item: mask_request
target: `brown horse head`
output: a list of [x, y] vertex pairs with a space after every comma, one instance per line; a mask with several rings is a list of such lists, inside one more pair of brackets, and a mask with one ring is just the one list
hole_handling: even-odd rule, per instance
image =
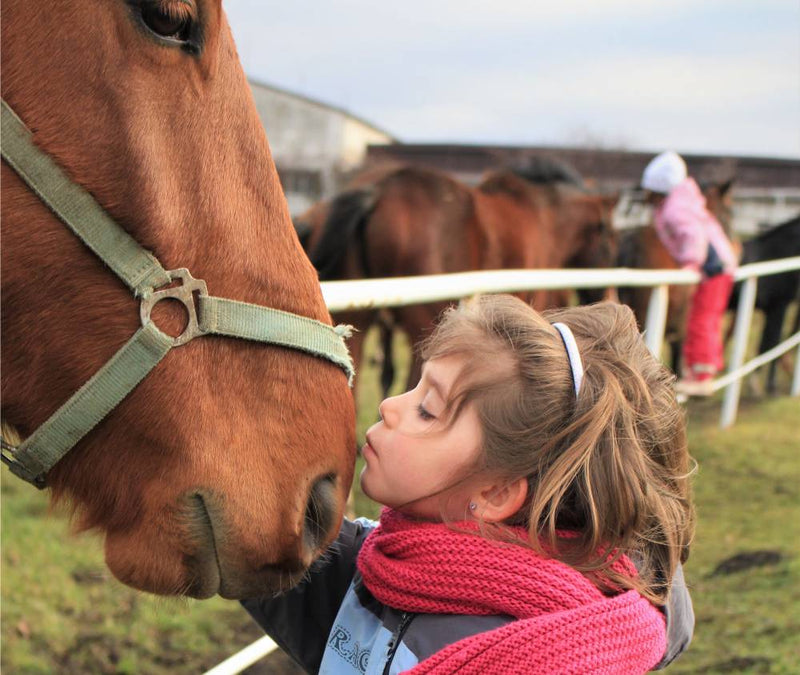
[[[606, 195], [590, 192], [580, 193], [565, 187], [572, 195], [562, 198], [560, 209], [560, 227], [566, 238], [572, 233], [573, 253], [562, 266], [569, 268], [610, 268], [615, 265], [618, 253], [618, 235], [613, 223], [613, 212], [619, 198], [618, 194]], [[607, 297], [608, 289], [579, 289], [578, 294], [581, 303], [599, 302]]]
[[617, 194], [610, 196], [591, 193], [573, 193], [562, 198], [560, 223], [574, 234], [572, 255], [566, 260], [565, 267], [592, 268], [603, 268], [612, 267], [616, 260], [618, 245], [616, 231], [613, 225], [613, 211], [619, 198]]
[[709, 211], [715, 216], [722, 226], [728, 238], [734, 238], [733, 225], [733, 191], [732, 189], [735, 178], [731, 178], [723, 181], [702, 183], [701, 187], [703, 194], [706, 199], [706, 205]]
[[[2, 95], [32, 131], [34, 141], [98, 201], [117, 222], [168, 269], [186, 267], [217, 296], [266, 305], [330, 322], [314, 271], [294, 235], [267, 143], [219, 0], [101, 0], [38, 2], [7, 0], [2, 5]], [[129, 585], [162, 594], [239, 597], [270, 593], [293, 584], [336, 535], [351, 481], [355, 446], [353, 401], [344, 374], [334, 365], [293, 350], [208, 335], [173, 350], [137, 388], [48, 473], [54, 496], [72, 501], [82, 527], [95, 527], [105, 533], [106, 561], [116, 576]], [[94, 374], [138, 328], [138, 305], [123, 284], [2, 164], [2, 392], [4, 417], [27, 436]], [[174, 336], [182, 331], [183, 309], [162, 301], [154, 310], [155, 324]]]

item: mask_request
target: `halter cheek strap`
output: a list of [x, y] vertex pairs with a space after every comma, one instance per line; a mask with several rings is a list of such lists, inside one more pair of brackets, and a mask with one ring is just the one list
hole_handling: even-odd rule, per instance
[[575, 393], [577, 398], [581, 386], [584, 370], [577, 343], [571, 330], [567, 325], [557, 322], [552, 324], [559, 332], [564, 343], [568, 358], [573, 378]]
[[[343, 370], [352, 386], [355, 367], [344, 340], [351, 330], [346, 326], [333, 326], [311, 318], [264, 306], [209, 295], [205, 282], [192, 276], [187, 269], [165, 270], [155, 256], [140, 245], [100, 206], [86, 189], [73, 182], [62, 168], [33, 142], [32, 134], [3, 99], [1, 107], [2, 158], [71, 231], [83, 241], [131, 290], [140, 301], [141, 327], [107, 363], [17, 448], [0, 438], [2, 449], [0, 457], [15, 474], [40, 488], [46, 486], [45, 475], [67, 452], [113, 410], [159, 363], [173, 347], [178, 347], [197, 337], [212, 335], [244, 339], [299, 350], [331, 362]], [[151, 308], [164, 298], [180, 301], [187, 310], [188, 324], [181, 336], [172, 337], [162, 332], [151, 320]]]

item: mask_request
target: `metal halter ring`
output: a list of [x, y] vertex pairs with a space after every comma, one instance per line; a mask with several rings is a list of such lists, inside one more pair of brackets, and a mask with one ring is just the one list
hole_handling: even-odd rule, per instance
[[142, 298], [140, 308], [140, 316], [143, 327], [151, 322], [151, 310], [159, 302], [166, 299], [172, 299], [180, 301], [186, 309], [188, 314], [188, 322], [183, 332], [178, 336], [173, 338], [173, 346], [181, 346], [196, 337], [206, 333], [200, 327], [198, 319], [194, 293], [204, 296], [208, 294], [206, 282], [192, 277], [187, 268], [180, 268], [166, 272], [172, 280], [181, 280], [181, 285], [168, 287], [153, 291]]

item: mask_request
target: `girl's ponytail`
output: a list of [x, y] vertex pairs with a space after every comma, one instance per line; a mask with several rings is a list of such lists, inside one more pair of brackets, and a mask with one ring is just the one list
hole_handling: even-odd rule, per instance
[[[655, 602], [663, 602], [676, 565], [686, 558], [695, 525], [689, 485], [690, 465], [683, 414], [674, 397], [672, 374], [650, 354], [639, 333], [630, 308], [609, 303], [538, 313], [521, 301], [509, 296], [486, 296], [449, 311], [422, 350], [425, 359], [456, 353], [465, 354], [470, 364], [453, 400], [456, 411], [471, 400], [476, 407], [484, 432], [483, 468], [514, 479], [529, 478], [529, 500], [511, 524], [524, 524], [530, 530], [530, 546], [561, 559], [610, 588], [636, 588]], [[565, 324], [574, 338], [584, 374], [576, 397], [573, 368], [563, 335], [552, 323]], [[635, 560], [641, 573], [635, 580], [626, 577], [612, 566], [623, 551]]]

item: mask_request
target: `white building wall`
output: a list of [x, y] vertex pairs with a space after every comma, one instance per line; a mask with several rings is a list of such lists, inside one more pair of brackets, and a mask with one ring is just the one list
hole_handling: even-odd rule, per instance
[[278, 169], [292, 216], [303, 212], [319, 199], [331, 197], [341, 189], [341, 176], [359, 167], [364, 161], [367, 145], [394, 142], [391, 136], [342, 110], [269, 86], [250, 82], [258, 112], [267, 134], [272, 154]]
[[361, 166], [366, 158], [367, 146], [393, 143], [394, 139], [388, 134], [380, 130], [371, 127], [358, 119], [349, 118], [344, 120], [342, 132], [342, 140], [340, 160], [342, 171], [351, 171]]
[[753, 235], [789, 220], [800, 215], [800, 188], [794, 189], [736, 189], [734, 184], [733, 200], [734, 230], [743, 235]]

